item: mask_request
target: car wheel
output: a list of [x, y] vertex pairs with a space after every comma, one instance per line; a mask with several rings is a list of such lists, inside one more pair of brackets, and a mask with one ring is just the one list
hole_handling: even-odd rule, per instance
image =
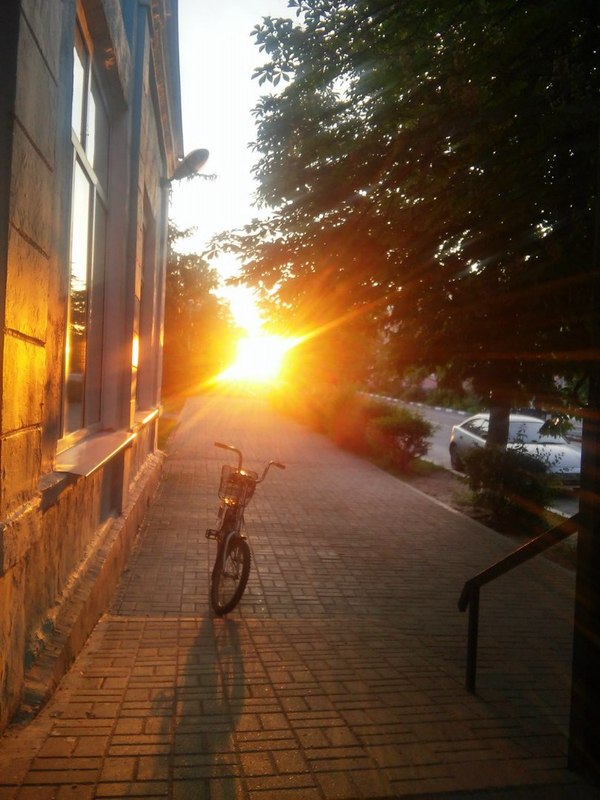
[[452, 469], [458, 471], [463, 471], [464, 467], [463, 463], [458, 455], [456, 445], [452, 444], [449, 449], [450, 455], [450, 460]]

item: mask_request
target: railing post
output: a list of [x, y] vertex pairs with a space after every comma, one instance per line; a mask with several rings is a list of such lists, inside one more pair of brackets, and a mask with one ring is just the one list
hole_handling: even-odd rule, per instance
[[478, 639], [479, 607], [479, 597], [480, 587], [499, 577], [557, 543], [563, 541], [579, 529], [581, 522], [580, 513], [563, 521], [559, 525], [531, 540], [519, 548], [513, 551], [500, 561], [465, 582], [458, 603], [459, 611], [464, 612], [469, 608], [466, 678], [466, 688], [468, 692], [475, 694]]
[[479, 586], [474, 586], [470, 588], [469, 599], [469, 611], [468, 634], [466, 677], [466, 689], [471, 695], [475, 693], [478, 640], [479, 608]]

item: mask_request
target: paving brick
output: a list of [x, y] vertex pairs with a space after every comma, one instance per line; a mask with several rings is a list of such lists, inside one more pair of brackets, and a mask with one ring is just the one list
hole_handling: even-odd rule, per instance
[[272, 775], [274, 771], [274, 763], [268, 752], [255, 752], [241, 755], [241, 766], [245, 775], [247, 776], [268, 775]]
[[127, 718], [125, 719], [118, 719], [115, 726], [114, 731], [115, 735], [130, 736], [141, 733], [145, 729], [146, 719], [131, 719]]
[[139, 798], [166, 798], [168, 795], [168, 783], [159, 781], [151, 782], [136, 781], [134, 782], [104, 783], [99, 784], [94, 794], [94, 798], [111, 798], [111, 800], [119, 800], [132, 797]]
[[170, 741], [143, 744], [139, 743], [118, 745], [111, 745], [108, 751], [109, 757], [147, 756], [163, 755], [170, 752], [172, 746]]
[[289, 750], [290, 747], [297, 746], [297, 742], [291, 732], [271, 732], [266, 733], [258, 732], [250, 736], [236, 735], [235, 740], [237, 748], [241, 752], [256, 752], [261, 750], [266, 751]]
[[258, 800], [322, 800], [322, 795], [318, 788], [304, 787], [300, 787], [286, 788], [282, 787], [270, 788], [254, 788], [251, 795]]
[[38, 753], [39, 757], [68, 757], [72, 756], [79, 740], [75, 737], [52, 737], [45, 740]]
[[107, 757], [104, 761], [99, 778], [100, 781], [115, 783], [113, 782], [133, 780], [136, 775], [137, 760], [133, 757]]
[[[173, 800], [212, 800], [209, 780], [193, 780], [175, 781], [172, 786], [173, 792], [172, 796]], [[228, 797], [235, 798], [235, 794], [229, 790]], [[216, 786], [213, 794], [217, 796]], [[234, 785], [227, 783], [228, 787]]]
[[58, 790], [58, 786], [45, 785], [47, 786], [23, 786], [13, 797], [17, 800], [55, 800], [56, 795]]
[[64, 757], [41, 757], [33, 759], [31, 763], [31, 771], [67, 770], [76, 771], [82, 771], [97, 770], [102, 766], [102, 762], [101, 758], [86, 758]]
[[94, 783], [97, 778], [99, 769], [83, 770], [79, 770], [75, 768], [70, 770], [30, 770], [25, 779], [24, 784], [40, 786], [52, 784], [58, 785], [67, 783], [71, 784], [78, 783]]
[[341, 772], [332, 771], [327, 773], [318, 775], [317, 778], [318, 784], [322, 791], [324, 796], [330, 800], [356, 800], [358, 793], [356, 785], [347, 772]]
[[282, 773], [300, 773], [308, 771], [308, 763], [304, 755], [297, 750], [276, 750], [271, 752], [271, 756], [275, 764], [277, 772]]
[[297, 795], [303, 796], [307, 790], [311, 790], [316, 787], [316, 782], [312, 775], [305, 773], [297, 774], [290, 773], [278, 775], [256, 777], [252, 776], [246, 776], [245, 782], [251, 795], [255, 793], [260, 797], [262, 792], [271, 791], [279, 791], [284, 793], [293, 789], [297, 792]]
[[63, 785], [58, 788], [55, 796], [55, 800], [93, 800], [95, 793], [95, 787], [76, 784], [70, 785]]
[[104, 735], [102, 736], [81, 736], [77, 741], [72, 755], [79, 757], [90, 756], [101, 756], [105, 753], [109, 739], [108, 735]]

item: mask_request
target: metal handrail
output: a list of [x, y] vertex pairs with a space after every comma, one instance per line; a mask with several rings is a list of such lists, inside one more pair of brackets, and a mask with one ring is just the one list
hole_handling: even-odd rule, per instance
[[501, 576], [535, 556], [567, 538], [578, 531], [580, 524], [580, 514], [576, 514], [558, 525], [536, 537], [510, 553], [504, 558], [465, 582], [458, 603], [458, 608], [462, 613], [469, 607], [467, 655], [466, 672], [466, 688], [468, 692], [475, 694], [479, 616], [479, 591], [482, 586]]

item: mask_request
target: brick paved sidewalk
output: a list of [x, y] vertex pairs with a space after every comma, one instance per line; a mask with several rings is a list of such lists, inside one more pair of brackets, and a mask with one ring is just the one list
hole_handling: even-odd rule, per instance
[[[114, 602], [48, 706], [26, 728], [10, 730], [0, 742], [0, 800], [87, 800], [94, 798], [309, 800], [411, 797], [484, 798], [590, 798], [600, 796], [565, 769], [574, 576], [544, 559], [524, 566], [483, 589], [477, 697], [464, 692], [466, 617], [456, 610], [463, 581], [510, 551], [511, 543], [289, 421], [273, 415], [259, 399], [210, 399], [189, 401], [167, 459], [164, 478]], [[208, 583], [215, 547], [203, 534], [214, 521], [219, 470], [227, 454], [212, 447], [215, 439], [231, 441], [247, 452], [251, 466], [273, 458], [287, 462], [287, 472], [273, 471], [246, 513], [254, 563], [246, 593], [238, 609], [221, 621], [208, 614]]]

